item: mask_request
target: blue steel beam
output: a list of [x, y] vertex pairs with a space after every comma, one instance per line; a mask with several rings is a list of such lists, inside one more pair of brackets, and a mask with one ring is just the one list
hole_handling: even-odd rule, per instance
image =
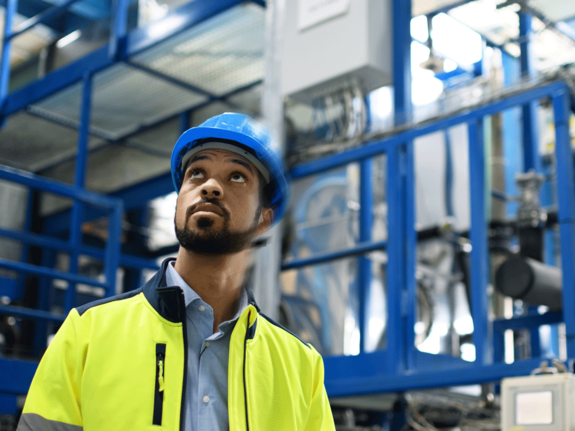
[[34, 265], [12, 261], [6, 259], [0, 258], [0, 268], [17, 271], [23, 273], [27, 273], [33, 275], [55, 279], [59, 279], [67, 281], [71, 283], [80, 283], [98, 287], [106, 288], [107, 284], [88, 277], [61, 271], [53, 270], [44, 268]]
[[404, 154], [405, 160], [405, 190], [404, 194], [405, 198], [405, 207], [404, 211], [405, 225], [405, 256], [404, 260], [405, 298], [405, 309], [403, 319], [404, 336], [406, 344], [405, 357], [404, 359], [407, 371], [415, 368], [416, 355], [420, 352], [415, 347], [415, 328], [417, 312], [417, 282], [415, 277], [417, 261], [417, 242], [416, 219], [416, 189], [415, 184], [416, 180], [414, 146], [411, 140], [406, 146]]
[[12, 31], [13, 23], [17, 8], [18, 0], [7, 0], [5, 16], [4, 17], [4, 28], [2, 44], [2, 50], [0, 68], [0, 108], [4, 108], [7, 100], [8, 94], [10, 75], [10, 64], [11, 44], [10, 35]]
[[412, 100], [411, 93], [411, 41], [412, 41], [410, 24], [411, 20], [411, 0], [393, 0], [392, 5], [393, 27], [393, 66], [394, 88], [394, 102], [395, 126], [402, 125], [411, 121]]
[[[35, 198], [35, 192], [29, 189], [28, 192], [26, 207], [26, 213], [24, 227], [24, 232], [29, 233], [32, 227], [33, 216], [35, 211], [33, 207]], [[29, 251], [29, 245], [23, 242], [20, 261], [24, 263], [28, 263]], [[25, 274], [20, 274], [18, 278], [18, 291], [22, 293], [25, 291], [25, 286], [26, 278]]]
[[530, 315], [517, 317], [509, 319], [498, 319], [493, 321], [493, 331], [502, 333], [506, 330], [511, 329], [515, 330], [524, 329], [530, 329], [544, 325], [556, 324], [562, 322], [562, 317], [561, 313], [553, 312], [548, 312], [541, 315]]
[[554, 92], [552, 99], [554, 112], [555, 126], [555, 145], [557, 196], [559, 207], [558, 218], [560, 233], [560, 244], [562, 271], [563, 318], [565, 323], [567, 343], [567, 354], [569, 358], [575, 358], [575, 315], [572, 311], [575, 307], [575, 201], [575, 192], [573, 160], [573, 156], [570, 142], [569, 127], [570, 114], [569, 109], [569, 91], [566, 87]]
[[[359, 237], [360, 243], [371, 242], [373, 219], [373, 159], [361, 160], [360, 167], [360, 199], [359, 222]], [[368, 322], [369, 317], [367, 313], [372, 276], [371, 261], [368, 257], [361, 255], [358, 258], [358, 325], [360, 336], [360, 352], [364, 352], [367, 346], [367, 341], [369, 337], [368, 331], [369, 327]]]
[[386, 185], [386, 197], [388, 204], [387, 220], [388, 224], [388, 243], [387, 254], [388, 258], [386, 283], [387, 289], [387, 327], [394, 329], [387, 332], [388, 360], [386, 370], [393, 374], [403, 373], [407, 365], [405, 361], [405, 353], [408, 349], [403, 322], [408, 307], [406, 302], [405, 287], [405, 268], [404, 261], [406, 246], [404, 231], [405, 231], [405, 214], [402, 205], [405, 201], [404, 184], [402, 172], [405, 169], [401, 146], [392, 146], [387, 154]]
[[386, 374], [382, 369], [382, 364], [388, 361], [386, 351], [379, 351], [355, 356], [342, 356], [324, 357], [325, 371], [325, 385], [329, 398], [384, 393], [402, 392], [410, 390], [497, 382], [504, 378], [527, 375], [540, 366], [540, 359], [535, 359], [516, 362], [512, 364], [495, 364], [482, 367], [462, 367], [458, 369], [449, 368], [430, 372]]
[[57, 322], [63, 322], [67, 316], [63, 315], [60, 315], [40, 310], [30, 309], [22, 307], [11, 306], [0, 304], [0, 315], [6, 315], [19, 317], [24, 318], [40, 320], [47, 320]]
[[[538, 110], [539, 101], [535, 100], [525, 104], [522, 108], [523, 122], [522, 120], [524, 160], [524, 171], [526, 172], [532, 169], [540, 173], [542, 169], [539, 153]], [[531, 14], [521, 11], [519, 14], [520, 46], [521, 53], [520, 58], [520, 67], [522, 79], [531, 77], [536, 73], [532, 51], [531, 42], [533, 32], [531, 24], [532, 20]]]
[[7, 181], [14, 182], [33, 189], [40, 190], [69, 198], [76, 199], [93, 206], [111, 209], [116, 205], [116, 199], [107, 196], [101, 195], [82, 189], [76, 188], [64, 183], [44, 178], [28, 172], [1, 165], [0, 166], [0, 178]]
[[113, 296], [116, 292], [116, 281], [120, 255], [120, 239], [122, 232], [123, 203], [119, 201], [112, 213], [109, 220], [108, 229], [108, 239], [105, 248], [105, 274], [107, 287], [106, 288], [106, 296]]
[[488, 306], [489, 299], [487, 291], [489, 280], [488, 246], [487, 225], [485, 210], [485, 157], [483, 133], [483, 119], [476, 119], [469, 122], [468, 126], [469, 144], [470, 207], [471, 221], [470, 239], [472, 247], [470, 260], [471, 260], [470, 280], [471, 288], [471, 312], [473, 320], [473, 340], [476, 352], [476, 365], [481, 366], [489, 364], [491, 360], [491, 343], [490, 328], [488, 318]]
[[315, 255], [315, 256], [308, 258], [294, 259], [284, 262], [281, 267], [281, 271], [285, 271], [322, 263], [326, 263], [331, 261], [354, 256], [361, 254], [378, 250], [385, 250], [388, 242], [384, 241], [359, 243], [355, 246], [344, 250]]
[[290, 172], [292, 179], [296, 179], [323, 172], [384, 153], [389, 152], [391, 148], [422, 136], [490, 115], [539, 99], [552, 96], [556, 92], [563, 92], [568, 90], [563, 82], [557, 81], [552, 83], [535, 87], [522, 93], [510, 95], [492, 103], [446, 117], [440, 120], [430, 121], [382, 139], [370, 141], [361, 146], [330, 156], [321, 159], [296, 166]]
[[109, 57], [118, 60], [123, 59], [125, 55], [127, 26], [128, 14], [129, 0], [112, 0], [112, 8], [113, 14], [111, 32], [109, 47]]
[[[91, 111], [92, 89], [92, 77], [90, 73], [86, 72], [83, 78], [82, 100], [80, 116], [80, 125], [78, 135], [78, 141], [75, 168], [75, 179], [74, 184], [76, 188], [84, 190], [87, 166], [89, 130]], [[84, 205], [80, 201], [74, 200], [72, 208], [72, 213], [70, 229], [70, 241], [71, 250], [69, 254], [69, 272], [73, 274], [78, 273], [79, 267], [79, 247], [81, 246]], [[66, 293], [65, 305], [65, 309], [68, 313], [76, 304], [76, 287], [74, 283], [69, 283]]]

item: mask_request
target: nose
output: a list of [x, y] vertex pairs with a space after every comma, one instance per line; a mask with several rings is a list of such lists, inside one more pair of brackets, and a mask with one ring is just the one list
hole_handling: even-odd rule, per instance
[[203, 197], [210, 198], [219, 198], [219, 199], [223, 198], [223, 190], [219, 183], [214, 179], [212, 178], [202, 184], [200, 192]]

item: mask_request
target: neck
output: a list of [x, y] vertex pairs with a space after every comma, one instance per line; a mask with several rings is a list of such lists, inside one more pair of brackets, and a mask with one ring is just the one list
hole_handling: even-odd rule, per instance
[[218, 325], [233, 318], [237, 310], [240, 295], [249, 261], [249, 250], [233, 254], [219, 255], [194, 253], [180, 247], [174, 267], [187, 284], [199, 295], [201, 299], [212, 307], [214, 315], [213, 332], [217, 332]]

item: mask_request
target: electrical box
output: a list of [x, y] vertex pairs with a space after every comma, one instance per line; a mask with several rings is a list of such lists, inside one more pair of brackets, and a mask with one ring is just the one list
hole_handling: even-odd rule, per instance
[[501, 431], [575, 431], [575, 376], [571, 373], [562, 373], [560, 374], [548, 374], [525, 377], [509, 378], [502, 380], [501, 393]]
[[284, 95], [288, 95], [300, 102], [309, 103], [315, 98], [348, 83], [358, 84], [366, 93], [375, 89], [392, 83], [392, 41], [391, 0], [291, 0], [285, 4], [285, 34], [282, 65], [282, 86]]

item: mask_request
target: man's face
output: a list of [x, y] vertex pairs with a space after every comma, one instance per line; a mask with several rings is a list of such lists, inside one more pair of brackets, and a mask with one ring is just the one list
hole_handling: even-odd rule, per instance
[[249, 247], [253, 237], [263, 233], [271, 223], [272, 209], [262, 209], [260, 195], [260, 180], [257, 169], [246, 159], [232, 152], [218, 149], [208, 149], [195, 154], [188, 164], [178, 197], [175, 218], [176, 235], [182, 247], [190, 251], [200, 253], [221, 254], [234, 253]]

